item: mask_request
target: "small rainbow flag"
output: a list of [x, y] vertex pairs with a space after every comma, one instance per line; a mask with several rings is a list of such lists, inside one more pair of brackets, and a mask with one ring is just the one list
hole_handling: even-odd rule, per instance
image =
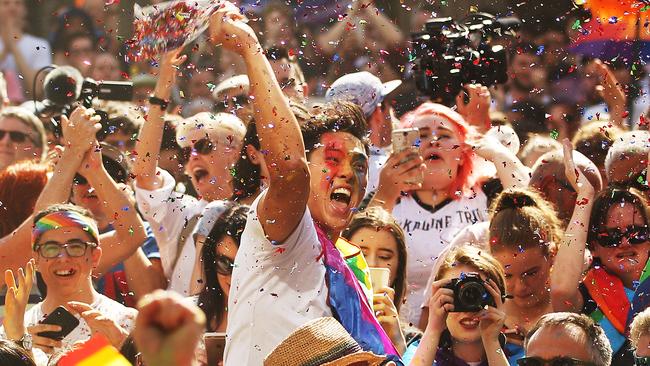
[[98, 334], [94, 336], [87, 341], [79, 345], [72, 351], [62, 357], [58, 363], [61, 366], [131, 366], [130, 362], [120, 354], [118, 350], [112, 346], [104, 336]]

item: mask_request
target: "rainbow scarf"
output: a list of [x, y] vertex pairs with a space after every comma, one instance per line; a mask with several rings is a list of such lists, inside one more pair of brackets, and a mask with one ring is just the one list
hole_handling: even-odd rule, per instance
[[650, 281], [647, 280], [650, 276], [650, 259], [646, 264], [634, 293], [632, 303], [628, 300], [623, 283], [618, 277], [609, 273], [601, 266], [593, 268], [587, 273], [583, 282], [593, 300], [597, 303], [598, 309], [589, 315], [597, 322], [604, 316], [611, 322], [614, 327], [621, 335], [625, 335], [634, 317], [640, 312], [650, 305]]
[[96, 222], [92, 219], [74, 211], [57, 211], [48, 214], [40, 218], [34, 225], [32, 232], [32, 244], [34, 248], [40, 238], [46, 231], [59, 229], [60, 228], [80, 228], [85, 231], [94, 239], [96, 243], [99, 243], [99, 233]]
[[323, 256], [326, 269], [326, 280], [328, 287], [328, 303], [334, 316], [360, 345], [365, 350], [380, 355], [386, 355], [402, 364], [398, 353], [388, 336], [378, 322], [371, 309], [367, 298], [353, 271], [347, 264], [339, 251], [323, 230], [315, 223], [316, 230], [322, 249], [321, 257]]
[[373, 291], [369, 268], [359, 246], [355, 245], [344, 238], [340, 237], [336, 241], [335, 245], [343, 257], [343, 258], [354, 274], [358, 281], [372, 309], [373, 305], [371, 299], [373, 299]]

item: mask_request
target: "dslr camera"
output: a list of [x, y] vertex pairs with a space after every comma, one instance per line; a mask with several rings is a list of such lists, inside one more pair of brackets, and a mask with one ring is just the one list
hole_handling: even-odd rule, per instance
[[455, 98], [461, 90], [464, 84], [477, 83], [487, 86], [505, 83], [508, 79], [507, 70], [507, 52], [502, 45], [493, 45], [492, 41], [495, 37], [509, 34], [513, 35], [521, 23], [516, 17], [499, 18], [487, 13], [474, 13], [459, 23], [449, 17], [443, 18], [434, 18], [426, 22], [423, 31], [411, 34], [413, 50], [409, 58], [414, 64], [413, 75], [418, 91], [434, 101], [451, 107], [455, 102]]
[[486, 306], [496, 306], [496, 302], [485, 286], [483, 281], [477, 273], [467, 273], [459, 278], [452, 279], [450, 283], [444, 287], [453, 290], [454, 306], [454, 312], [477, 312], [481, 310]]

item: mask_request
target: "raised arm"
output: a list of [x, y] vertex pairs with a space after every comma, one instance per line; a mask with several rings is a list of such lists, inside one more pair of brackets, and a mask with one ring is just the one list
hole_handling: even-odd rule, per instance
[[493, 163], [496, 169], [497, 176], [503, 186], [504, 189], [522, 187], [526, 187], [530, 179], [528, 173], [529, 171], [512, 151], [502, 144], [495, 138], [488, 136], [484, 136], [481, 140], [472, 147], [476, 154]]
[[607, 105], [612, 124], [616, 125], [624, 129], [627, 129], [626, 122], [627, 97], [623, 88], [610, 68], [600, 60], [597, 59], [593, 61], [595, 69], [600, 79], [600, 84], [596, 89]]
[[573, 148], [566, 138], [563, 142], [565, 165], [565, 171], [567, 178], [578, 194], [576, 203], [573, 213], [562, 242], [559, 246], [551, 274], [551, 298], [554, 311], [579, 311], [583, 305], [583, 300], [579, 291], [579, 285], [582, 279], [582, 271], [590, 217], [595, 191], [587, 178], [576, 167], [572, 156]]
[[[137, 187], [149, 190], [154, 190], [158, 188], [162, 185], [162, 178], [156, 175], [156, 171], [158, 163], [161, 142], [163, 137], [164, 119], [163, 120], [164, 110], [158, 105], [148, 104], [148, 116], [140, 131], [136, 145], [136, 150], [138, 154], [132, 170], [133, 173], [136, 177], [136, 183]], [[180, 49], [165, 54], [162, 58], [159, 72], [159, 76], [154, 91], [153, 96], [159, 99], [166, 101], [170, 100], [171, 89], [174, 84], [177, 72], [177, 68], [187, 59], [186, 55], [179, 56]]]
[[303, 216], [309, 196], [309, 174], [300, 127], [286, 100], [253, 30], [246, 24], [245, 19], [232, 4], [230, 4], [211, 16], [210, 35], [213, 42], [222, 43], [224, 47], [241, 55], [246, 63], [251, 87], [251, 92], [254, 97], [254, 115], [258, 135], [269, 171], [269, 188], [264, 198], [260, 202], [257, 210], [260, 221], [269, 240], [282, 242], [291, 234]]
[[[35, 204], [34, 212], [38, 212], [53, 204], [68, 202], [73, 178], [86, 152], [92, 145], [95, 139], [95, 134], [100, 128], [98, 116], [93, 117], [94, 111], [79, 107], [71, 115], [70, 120], [63, 115], [61, 121], [64, 140], [66, 146], [54, 169], [53, 175], [48, 181]], [[32, 217], [30, 216], [12, 233], [0, 239], [0, 268], [9, 269], [15, 271], [32, 257], [30, 242], [31, 242]], [[75, 141], [74, 145], [70, 141]]]
[[144, 241], [147, 237], [142, 221], [128, 197], [126, 192], [121, 190], [105, 169], [102, 163], [101, 150], [98, 145], [86, 152], [86, 157], [80, 166], [78, 172], [86, 178], [95, 191], [107, 216], [113, 218], [112, 224], [114, 231], [101, 237], [101, 244], [104, 249], [99, 266], [95, 269], [95, 273], [102, 273], [109, 268], [132, 255]]

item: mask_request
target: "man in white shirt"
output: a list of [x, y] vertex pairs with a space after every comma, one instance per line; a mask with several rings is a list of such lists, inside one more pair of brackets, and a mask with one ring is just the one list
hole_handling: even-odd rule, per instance
[[253, 30], [245, 22], [236, 9], [226, 8], [212, 15], [210, 29], [212, 41], [240, 54], [246, 63], [253, 97], [257, 132], [269, 171], [269, 187], [253, 202], [235, 262], [228, 307], [228, 326], [224, 365], [262, 365], [264, 358], [295, 329], [315, 318], [333, 315], [329, 305], [323, 252], [317, 227], [331, 240], [336, 240], [341, 230], [347, 226], [353, 211], [362, 200], [367, 180], [367, 149], [363, 139], [366, 129], [361, 110], [351, 103], [323, 107], [319, 116], [303, 123], [303, 133], [285, 98]]
[[159, 78], [152, 96], [149, 101], [149, 111], [147, 122], [143, 124], [136, 147], [138, 154], [134, 166], [136, 199], [145, 219], [150, 223], [159, 247], [164, 272], [169, 281], [169, 289], [185, 295], [190, 295], [192, 273], [196, 257], [196, 251], [192, 229], [208, 202], [216, 200], [228, 200], [233, 195], [231, 170], [238, 159], [245, 132], [244, 124], [235, 115], [223, 113], [215, 115], [208, 113], [200, 113], [181, 122], [177, 128], [176, 140], [183, 149], [187, 160], [184, 167], [199, 195], [199, 199], [173, 191], [177, 183], [171, 175], [157, 166], [164, 125], [163, 115], [177, 73], [176, 68], [185, 61], [186, 56], [179, 56], [177, 52], [171, 52], [163, 56], [160, 67]]
[[72, 310], [71, 302], [87, 303], [93, 310], [97, 311], [114, 324], [113, 328], [123, 331], [124, 339], [133, 328], [137, 310], [126, 307], [98, 293], [92, 286], [92, 272], [99, 264], [102, 252], [97, 224], [86, 209], [68, 204], [52, 205], [47, 209], [35, 214], [32, 235], [32, 245], [36, 268], [38, 269], [48, 290], [45, 299], [25, 312], [24, 325], [32, 339], [34, 346], [49, 354], [63, 347], [70, 346], [77, 342], [89, 339], [96, 329], [92, 329], [82, 316], [79, 320], [79, 324], [68, 334], [60, 340], [41, 336], [41, 332], [61, 331], [60, 325], [44, 324], [39, 323], [61, 305]]

